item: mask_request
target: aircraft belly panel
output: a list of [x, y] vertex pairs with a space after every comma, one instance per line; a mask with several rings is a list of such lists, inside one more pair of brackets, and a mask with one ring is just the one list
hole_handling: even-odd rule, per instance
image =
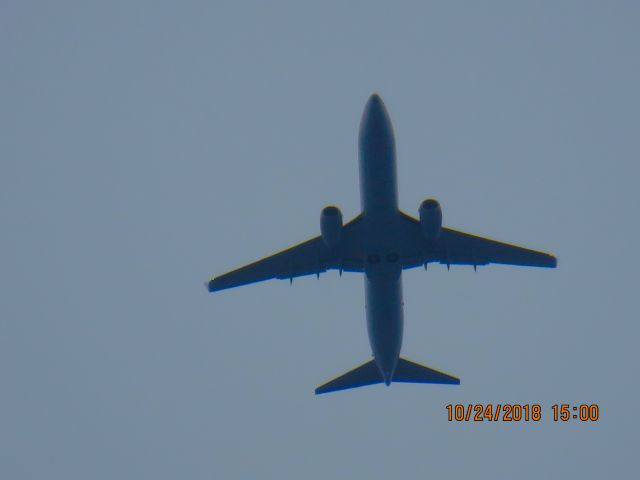
[[384, 264], [380, 266], [368, 265], [365, 271], [365, 296], [367, 325], [369, 340], [373, 354], [384, 378], [391, 378], [399, 356], [402, 343], [403, 329], [403, 310], [401, 272], [399, 264], [389, 265]]

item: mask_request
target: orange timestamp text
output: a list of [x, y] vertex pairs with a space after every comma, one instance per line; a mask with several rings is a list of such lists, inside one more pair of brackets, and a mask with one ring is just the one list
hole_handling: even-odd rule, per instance
[[[466, 422], [481, 422], [485, 421], [494, 422], [498, 421], [507, 422], [540, 422], [543, 417], [543, 407], [539, 404], [507, 404], [488, 404], [446, 404], [447, 421]], [[566, 422], [570, 420], [589, 421], [596, 422], [599, 418], [600, 413], [598, 404], [582, 404], [578, 405], [564, 404], [555, 404], [551, 406], [552, 419], [556, 422]]]

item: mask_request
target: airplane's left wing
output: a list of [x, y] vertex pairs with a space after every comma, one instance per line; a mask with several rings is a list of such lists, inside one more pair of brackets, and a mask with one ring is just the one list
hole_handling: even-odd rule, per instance
[[271, 279], [287, 279], [291, 280], [295, 277], [310, 275], [317, 275], [329, 269], [338, 269], [346, 271], [362, 272], [364, 267], [362, 249], [361, 215], [343, 226], [342, 240], [339, 246], [332, 249], [327, 246], [321, 236], [316, 237], [289, 248], [273, 255], [211, 279], [207, 284], [207, 288], [211, 292], [235, 287]]
[[492, 263], [521, 266], [554, 268], [558, 265], [556, 257], [550, 254], [479, 236], [443, 227], [437, 240], [427, 241], [422, 234], [419, 221], [402, 212], [400, 225], [404, 240], [403, 245], [403, 268], [411, 268], [433, 262], [449, 265], [465, 265], [478, 266]]

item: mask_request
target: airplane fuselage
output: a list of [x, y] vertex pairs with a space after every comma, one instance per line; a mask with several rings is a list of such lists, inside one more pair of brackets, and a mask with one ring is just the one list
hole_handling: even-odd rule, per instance
[[372, 95], [365, 108], [360, 125], [359, 140], [359, 164], [361, 203], [364, 224], [365, 280], [365, 299], [368, 334], [373, 356], [385, 382], [389, 385], [397, 364], [401, 348], [403, 331], [402, 271], [394, 226], [399, 216], [394, 132], [386, 108], [378, 95]]

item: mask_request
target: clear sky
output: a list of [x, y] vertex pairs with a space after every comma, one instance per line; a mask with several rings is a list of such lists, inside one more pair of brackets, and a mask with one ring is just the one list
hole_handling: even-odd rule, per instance
[[[374, 480], [396, 478], [629, 478], [637, 468], [638, 426], [638, 185], [640, 53], [640, 8], [638, 2], [245, 2], [197, 1], [27, 2], [7, 0], [0, 7], [0, 475], [5, 479], [346, 478]], [[384, 98], [396, 130], [401, 208], [414, 216], [422, 199], [435, 196], [442, 204], [445, 225], [555, 253], [560, 260], [557, 271], [497, 266], [407, 271], [404, 276], [406, 357], [460, 376], [461, 386], [379, 385], [315, 398], [315, 386], [369, 359], [361, 275], [333, 273], [289, 282], [274, 281], [209, 295], [202, 284], [207, 278], [318, 234], [321, 207], [338, 204], [347, 220], [359, 212], [356, 140], [359, 119], [367, 97], [376, 90]], [[448, 423], [446, 403], [541, 403], [544, 417], [540, 423]], [[600, 404], [601, 420], [595, 424], [553, 423], [550, 405], [564, 402]]]

